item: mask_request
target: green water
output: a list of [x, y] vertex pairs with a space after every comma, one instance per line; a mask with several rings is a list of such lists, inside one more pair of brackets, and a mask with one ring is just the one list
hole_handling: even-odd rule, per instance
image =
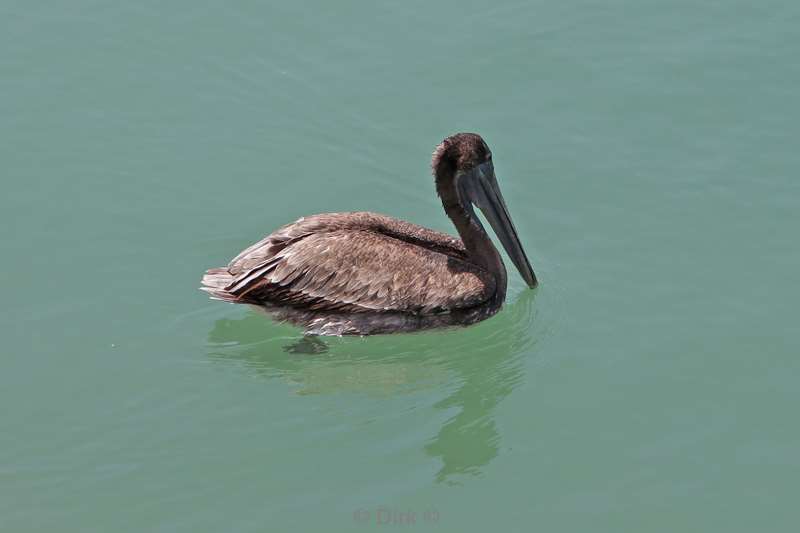
[[[794, 1], [426, 2], [229, 2], [211, 6], [189, 1], [27, 3], [0, 2], [0, 228], [2, 247], [0, 418], [0, 529], [4, 532], [242, 532], [406, 530], [422, 531], [667, 532], [795, 531], [800, 517], [796, 500], [800, 470], [798, 302], [800, 9]], [[242, 248], [283, 223], [320, 211], [373, 210], [452, 232], [435, 195], [427, 161], [437, 141], [458, 130], [481, 132], [493, 150], [498, 179], [542, 285], [530, 292], [513, 270], [507, 306], [498, 316], [469, 329], [399, 336], [331, 339], [326, 352], [305, 354], [298, 329], [275, 324], [246, 308], [210, 301], [197, 289], [203, 269], [223, 264]]]

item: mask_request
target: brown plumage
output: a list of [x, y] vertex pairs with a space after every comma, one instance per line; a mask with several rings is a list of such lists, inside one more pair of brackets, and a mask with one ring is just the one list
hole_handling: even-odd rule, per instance
[[302, 326], [310, 333], [339, 334], [366, 334], [472, 322], [491, 316], [502, 304], [506, 290], [506, 272], [499, 254], [472, 210], [472, 202], [484, 211], [529, 285], [534, 286], [536, 280], [517, 238], [495, 180], [489, 149], [481, 138], [474, 134], [458, 134], [443, 140], [434, 153], [432, 163], [437, 189], [447, 213], [455, 224], [461, 239], [387, 216], [368, 212], [320, 214], [302, 218], [279, 229], [243, 251], [225, 267], [207, 270], [202, 288], [219, 300], [263, 306], [275, 316]]

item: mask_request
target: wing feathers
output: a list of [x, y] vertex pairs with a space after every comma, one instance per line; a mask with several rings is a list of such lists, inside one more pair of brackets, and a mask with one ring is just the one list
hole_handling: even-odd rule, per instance
[[[233, 279], [224, 289], [244, 302], [302, 305], [317, 310], [382, 311], [386, 310], [424, 313], [466, 308], [481, 304], [491, 298], [495, 291], [495, 280], [491, 275], [465, 260], [462, 243], [449, 236], [380, 215], [358, 213], [343, 215], [320, 215], [303, 219], [282, 228], [239, 254], [227, 267]], [[402, 231], [412, 236], [410, 242], [399, 238]], [[381, 232], [381, 227], [388, 227], [396, 233], [388, 235]]]

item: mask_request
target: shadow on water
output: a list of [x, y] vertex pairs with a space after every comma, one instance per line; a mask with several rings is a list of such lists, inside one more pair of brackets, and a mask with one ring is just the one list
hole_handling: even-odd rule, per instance
[[216, 360], [242, 363], [256, 375], [285, 382], [299, 394], [361, 393], [379, 397], [398, 394], [410, 394], [423, 390], [441, 390], [447, 395], [434, 405], [435, 409], [454, 413], [424, 446], [426, 453], [441, 460], [443, 465], [436, 475], [436, 482], [455, 483], [464, 475], [476, 475], [499, 453], [500, 437], [494, 418], [495, 408], [523, 379], [523, 355], [531, 352], [535, 343], [533, 299], [536, 291], [525, 291], [494, 318], [470, 327], [430, 332], [356, 338], [302, 337], [292, 328], [282, 326], [265, 327], [265, 317], [254, 312], [241, 319], [219, 319], [209, 334], [211, 349], [210, 357]]

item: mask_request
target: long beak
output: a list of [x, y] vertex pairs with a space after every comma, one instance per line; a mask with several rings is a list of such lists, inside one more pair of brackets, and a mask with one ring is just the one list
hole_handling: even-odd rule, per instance
[[498, 186], [492, 163], [490, 161], [477, 166], [470, 174], [468, 178], [467, 192], [475, 205], [481, 209], [517, 269], [530, 288], [537, 286], [537, 279], [523, 248], [503, 197]]

